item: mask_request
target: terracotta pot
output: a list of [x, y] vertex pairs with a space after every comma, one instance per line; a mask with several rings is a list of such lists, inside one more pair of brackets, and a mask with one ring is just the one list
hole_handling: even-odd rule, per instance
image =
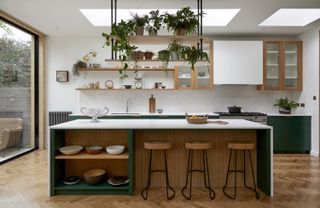
[[87, 68], [87, 64], [83, 62], [80, 64], [81, 69], [82, 68]]
[[132, 57], [134, 60], [142, 60], [144, 57], [144, 52], [140, 51], [134, 51]]
[[146, 52], [145, 51], [144, 56], [146, 60], [151, 60], [154, 55], [154, 53], [150, 52]]
[[157, 36], [157, 31], [155, 30], [152, 30], [148, 31], [149, 36]]
[[142, 26], [137, 26], [135, 29], [136, 36], [137, 35], [143, 35], [144, 33], [144, 27]]
[[180, 28], [175, 30], [175, 35], [180, 36], [186, 36], [187, 31], [186, 30], [185, 28]]

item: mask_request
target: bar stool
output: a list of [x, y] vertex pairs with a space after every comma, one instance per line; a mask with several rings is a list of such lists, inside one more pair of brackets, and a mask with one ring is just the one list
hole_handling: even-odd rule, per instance
[[[172, 143], [168, 142], [144, 142], [144, 148], [150, 151], [149, 156], [149, 161], [148, 176], [147, 185], [146, 187], [142, 189], [141, 194], [142, 198], [146, 200], [148, 196], [148, 192], [151, 182], [151, 174], [157, 172], [161, 172], [165, 173], [166, 181], [166, 192], [167, 198], [168, 200], [172, 199], [175, 195], [175, 191], [174, 190], [169, 184], [168, 172], [167, 163], [167, 159], [166, 152], [167, 150], [172, 148]], [[163, 152], [164, 158], [164, 162], [165, 168], [161, 170], [153, 170], [152, 167], [152, 154], [154, 150], [162, 150]], [[169, 190], [171, 190], [171, 195], [169, 195]]]
[[[206, 188], [207, 188], [209, 192], [209, 196], [211, 200], [215, 198], [215, 193], [210, 184], [210, 178], [208, 165], [208, 161], [207, 150], [212, 148], [210, 147], [212, 146], [210, 142], [186, 142], [185, 144], [185, 148], [188, 149], [188, 159], [187, 170], [186, 183], [184, 187], [182, 188], [181, 192], [184, 197], [189, 200], [191, 199], [192, 191], [192, 173], [195, 172], [200, 172], [204, 174], [204, 184]], [[202, 150], [202, 156], [203, 170], [199, 169], [193, 169], [192, 167], [193, 153], [194, 150]], [[188, 181], [189, 183], [189, 196], [184, 193], [188, 185]]]
[[[223, 188], [223, 191], [225, 195], [231, 199], [235, 199], [236, 197], [236, 184], [237, 172], [243, 173], [244, 186], [250, 190], [254, 191], [256, 196], [256, 199], [259, 199], [259, 195], [256, 188], [254, 173], [251, 156], [251, 150], [255, 149], [256, 145], [255, 143], [249, 142], [229, 142], [227, 145], [228, 149], [230, 149], [230, 154], [229, 156], [228, 169], [225, 184]], [[249, 155], [251, 169], [252, 175], [253, 187], [251, 187], [247, 186], [246, 181], [246, 155], [246, 151], [248, 151]], [[234, 174], [234, 191], [233, 195], [228, 194], [225, 190], [227, 186], [229, 174], [231, 172], [235, 173]], [[238, 150], [243, 151], [243, 170], [238, 170], [237, 167], [237, 154], [236, 154]], [[234, 151], [234, 170], [230, 170], [230, 166], [232, 154]]]

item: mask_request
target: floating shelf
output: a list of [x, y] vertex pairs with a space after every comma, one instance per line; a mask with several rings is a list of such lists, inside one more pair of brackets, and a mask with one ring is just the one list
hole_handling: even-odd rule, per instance
[[151, 89], [111, 89], [103, 88], [97, 89], [81, 88], [76, 88], [76, 90], [83, 91], [116, 91], [114, 90], [119, 91], [137, 91], [152, 90], [164, 91], [171, 90], [177, 90], [172, 88], [160, 89], [153, 89], [155, 88]]
[[[146, 59], [133, 60], [129, 59], [131, 60], [127, 60], [124, 62], [162, 62], [164, 61], [158, 59], [144, 60]], [[189, 61], [183, 60], [169, 60], [169, 63], [186, 63]], [[106, 62], [119, 62], [119, 63], [122, 61], [118, 60], [110, 59], [105, 59]], [[203, 62], [207, 63], [209, 61], [205, 60], [199, 60], [196, 62], [201, 62], [199, 63]]]
[[[178, 41], [182, 43], [189, 43], [191, 44], [200, 43], [201, 38], [203, 41], [203, 43], [209, 43], [213, 40], [209, 38], [204, 36], [181, 36], [159, 35], [157, 36], [129, 36], [128, 41], [129, 43], [136, 44], [167, 44], [173, 41]], [[111, 38], [117, 39], [116, 35]]]
[[55, 159], [128, 159], [129, 157], [127, 152], [123, 153], [124, 154], [114, 155], [108, 154], [104, 152], [105, 153], [95, 154], [96, 155], [87, 154], [83, 152], [81, 152], [81, 153], [73, 155], [68, 155], [60, 154], [56, 156], [55, 155]]
[[[122, 68], [82, 68], [78, 71], [87, 72], [113, 72], [118, 71]], [[174, 71], [174, 69], [172, 68], [137, 68], [135, 69], [129, 68], [124, 71], [127, 71], [133, 72], [136, 71], [148, 71], [153, 72], [170, 71]]]

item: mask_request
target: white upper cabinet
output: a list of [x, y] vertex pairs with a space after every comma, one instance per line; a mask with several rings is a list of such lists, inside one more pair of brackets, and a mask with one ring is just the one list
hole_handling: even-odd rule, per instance
[[263, 41], [214, 41], [213, 48], [214, 46], [214, 53], [213, 51], [214, 59], [213, 63], [214, 67], [214, 84], [235, 84], [254, 85], [258, 85], [263, 84]]

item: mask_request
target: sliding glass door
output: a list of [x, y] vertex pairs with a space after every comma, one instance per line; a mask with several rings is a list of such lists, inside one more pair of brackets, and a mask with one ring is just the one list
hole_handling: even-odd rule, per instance
[[0, 19], [0, 163], [18, 156], [32, 150], [37, 147], [37, 110], [37, 66], [38, 54], [36, 49], [38, 40], [36, 36], [6, 20]]

